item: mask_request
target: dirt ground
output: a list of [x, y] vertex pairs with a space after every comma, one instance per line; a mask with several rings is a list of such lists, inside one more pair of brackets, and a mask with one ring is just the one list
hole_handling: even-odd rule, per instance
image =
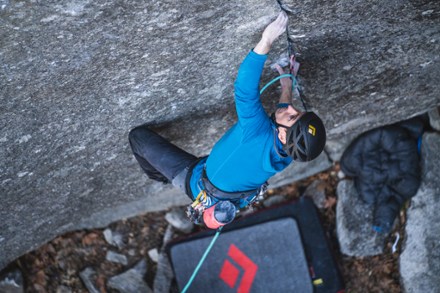
[[[58, 237], [38, 249], [23, 256], [11, 265], [19, 267], [23, 273], [25, 284], [25, 292], [70, 292], [87, 292], [86, 288], [79, 277], [79, 273], [87, 267], [93, 268], [96, 272], [95, 285], [102, 293], [106, 292], [111, 293], [116, 291], [106, 287], [107, 280], [111, 277], [121, 273], [143, 259], [147, 260], [148, 270], [145, 280], [152, 289], [156, 265], [148, 256], [148, 250], [155, 248], [160, 249], [167, 224], [164, 211], [151, 213], [112, 223], [109, 227], [112, 231], [122, 234], [125, 245], [120, 248], [109, 245], [104, 238], [102, 229], [76, 231]], [[391, 248], [394, 242], [394, 232], [398, 231], [403, 236], [404, 213], [401, 213], [400, 222], [390, 236], [387, 242], [384, 254], [378, 256], [358, 258], [345, 256], [339, 252], [335, 229], [336, 225], [335, 209], [337, 200], [336, 193], [338, 166], [333, 169], [293, 184], [274, 190], [269, 190], [268, 195], [279, 194], [285, 195], [289, 199], [298, 198], [309, 184], [318, 178], [325, 182], [326, 199], [325, 208], [320, 211], [323, 225], [332, 245], [335, 256], [346, 285], [346, 292], [381, 292], [394, 293], [401, 292], [399, 281], [398, 260], [400, 249], [400, 241], [397, 252], [393, 254]], [[105, 257], [108, 250], [124, 254], [128, 259], [128, 266], [106, 261]]]

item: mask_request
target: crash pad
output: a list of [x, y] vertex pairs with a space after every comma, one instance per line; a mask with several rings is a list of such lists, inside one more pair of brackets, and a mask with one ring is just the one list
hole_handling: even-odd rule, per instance
[[[335, 262], [318, 215], [312, 201], [306, 198], [300, 200], [258, 212], [249, 216], [241, 218], [226, 226], [220, 234], [189, 288], [187, 292], [268, 292], [275, 290], [279, 292], [343, 292], [343, 282]], [[212, 240], [215, 232], [211, 230], [197, 233], [170, 243], [167, 249], [179, 289], [183, 289], [189, 280], [200, 259]]]

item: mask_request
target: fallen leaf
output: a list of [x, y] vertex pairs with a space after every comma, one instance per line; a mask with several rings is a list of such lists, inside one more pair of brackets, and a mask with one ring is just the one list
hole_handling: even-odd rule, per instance
[[97, 243], [99, 238], [99, 235], [93, 232], [86, 235], [82, 238], [82, 244], [85, 246], [89, 246]]
[[332, 208], [337, 202], [337, 201], [336, 197], [327, 197], [325, 202], [324, 204], [324, 208], [329, 209], [327, 208]]
[[46, 289], [44, 288], [45, 287], [39, 284], [34, 284], [33, 286], [35, 290], [35, 292], [40, 293], [47, 293]]
[[101, 275], [99, 275], [96, 280], [96, 284], [100, 292], [101, 293], [107, 293], [105, 283], [106, 285], [106, 280], [105, 276]]
[[41, 285], [43, 287], [47, 286], [46, 285], [46, 275], [44, 271], [45, 270], [41, 270], [37, 272], [35, 276], [35, 283]]

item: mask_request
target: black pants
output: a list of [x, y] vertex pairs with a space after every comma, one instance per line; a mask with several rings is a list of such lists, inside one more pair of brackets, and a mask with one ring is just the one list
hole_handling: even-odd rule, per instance
[[[134, 155], [143, 170], [151, 179], [165, 183], [174, 182], [172, 183], [185, 191], [184, 186], [185, 176], [180, 180], [176, 177], [184, 171], [186, 170], [196, 162], [198, 158], [181, 149], [151, 130], [145, 125], [141, 125], [131, 130], [129, 134], [129, 141]], [[176, 183], [175, 181], [181, 181]]]

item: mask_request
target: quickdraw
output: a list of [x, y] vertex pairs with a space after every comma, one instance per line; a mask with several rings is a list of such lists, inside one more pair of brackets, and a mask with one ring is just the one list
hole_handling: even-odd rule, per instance
[[[302, 93], [297, 81], [297, 76], [300, 65], [300, 63], [296, 60], [299, 55], [298, 51], [293, 40], [290, 36], [289, 30], [289, 26], [287, 26], [286, 29], [287, 49], [287, 53], [289, 57], [289, 73], [291, 74], [293, 93], [294, 97], [300, 99], [306, 113], [308, 111], [307, 106], [303, 98], [303, 93]], [[289, 15], [293, 14], [295, 12], [280, 0], [277, 1], [282, 11]]]
[[200, 192], [192, 204], [187, 207], [186, 212], [187, 217], [194, 223], [197, 224], [201, 224], [203, 221], [203, 213], [205, 209], [205, 205], [204, 207], [203, 202], [205, 200], [207, 196], [205, 190], [201, 190]]

